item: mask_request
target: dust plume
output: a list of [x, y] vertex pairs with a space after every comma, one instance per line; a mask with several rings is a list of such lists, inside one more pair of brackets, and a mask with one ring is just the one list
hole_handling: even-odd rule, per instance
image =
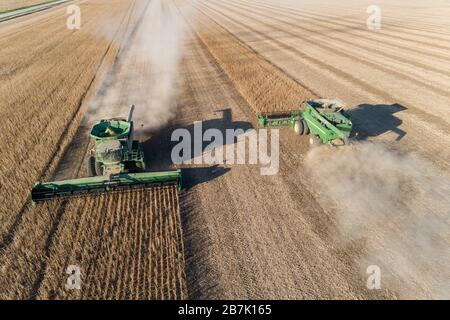
[[381, 268], [382, 286], [395, 291], [403, 298], [450, 298], [450, 178], [448, 174], [436, 168], [432, 163], [413, 154], [398, 154], [379, 144], [365, 142], [338, 149], [323, 147], [312, 149], [306, 159], [306, 164], [311, 173], [312, 180], [318, 192], [318, 199], [335, 220], [340, 232], [336, 239], [343, 245], [352, 241], [364, 244], [365, 252], [358, 262], [364, 275], [368, 265], [377, 265]]
[[[133, 14], [133, 23], [128, 31], [115, 66], [104, 82], [88, 113], [89, 117], [94, 121], [100, 118], [119, 116], [126, 116], [127, 109], [132, 103], [136, 106], [134, 117], [137, 127], [142, 125], [145, 130], [157, 129], [167, 123], [173, 116], [174, 111], [177, 106], [175, 99], [180, 90], [181, 84], [179, 66], [182, 56], [187, 26], [178, 10], [171, 1], [153, 0], [149, 1], [142, 1]], [[184, 13], [190, 13], [185, 7]]]

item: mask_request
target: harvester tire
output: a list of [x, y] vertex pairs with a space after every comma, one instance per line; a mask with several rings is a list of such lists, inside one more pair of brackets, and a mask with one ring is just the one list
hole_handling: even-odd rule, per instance
[[95, 162], [95, 171], [97, 176], [103, 176], [103, 167], [102, 163], [99, 162]]
[[304, 130], [303, 123], [303, 122], [299, 120], [294, 123], [294, 132], [298, 135], [302, 135]]
[[308, 135], [310, 132], [309, 126], [308, 125], [306, 121], [305, 120], [301, 120], [303, 124], [303, 133], [304, 135]]
[[88, 175], [89, 177], [93, 177], [97, 175], [96, 172], [95, 158], [94, 156], [90, 156], [87, 161], [87, 167]]

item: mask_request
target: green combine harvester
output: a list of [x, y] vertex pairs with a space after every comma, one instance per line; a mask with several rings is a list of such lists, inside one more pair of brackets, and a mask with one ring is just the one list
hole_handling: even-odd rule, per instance
[[288, 127], [293, 128], [296, 134], [301, 135], [306, 135], [310, 134], [310, 144], [329, 144], [335, 146], [345, 145], [349, 144], [349, 138], [352, 128], [352, 123], [349, 116], [344, 110], [344, 105], [337, 100], [317, 99], [319, 100], [305, 100], [300, 109], [288, 112], [278, 113], [262, 113], [258, 114], [258, 121], [261, 127]]
[[90, 134], [95, 140], [95, 145], [88, 159], [87, 166], [89, 177], [85, 178], [43, 183], [37, 182], [32, 190], [31, 196], [33, 203], [59, 198], [77, 197], [109, 192], [148, 188], [156, 186], [171, 185], [177, 185], [180, 191], [182, 184], [181, 170], [157, 172], [145, 172], [145, 166], [144, 153], [139, 142], [133, 139], [134, 130], [132, 116], [134, 109], [132, 104], [127, 119], [120, 118], [104, 119], [94, 125]]

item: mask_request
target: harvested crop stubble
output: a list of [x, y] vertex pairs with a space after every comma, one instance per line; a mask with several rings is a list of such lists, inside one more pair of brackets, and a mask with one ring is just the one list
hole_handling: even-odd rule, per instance
[[[151, 189], [101, 195], [93, 197], [68, 200], [37, 206], [44, 212], [51, 212], [55, 208], [57, 213], [45, 231], [45, 245], [40, 247], [31, 246], [24, 243], [9, 250], [3, 260], [11, 261], [1, 269], [6, 271], [1, 280], [2, 298], [12, 298], [23, 297], [24, 292], [28, 293], [28, 297], [42, 299], [181, 299], [187, 296], [184, 271], [184, 255], [180, 221], [179, 200], [176, 187], [162, 187]], [[65, 285], [69, 276], [66, 272], [69, 265], [79, 266], [81, 273], [81, 290], [67, 290]], [[38, 272], [30, 272], [30, 266], [26, 263], [29, 256], [39, 257], [40, 263], [32, 265], [33, 269], [37, 267]], [[15, 280], [29, 277], [28, 286], [15, 286]], [[24, 264], [15, 264], [13, 260], [24, 260]], [[44, 224], [38, 226], [38, 231], [46, 228]], [[32, 242], [28, 236], [27, 243]]]
[[[103, 61], [115, 58], [109, 53], [118, 47], [113, 40], [124, 21], [132, 1], [112, 1], [97, 0], [80, 4], [83, 15], [83, 24], [81, 30], [67, 30], [65, 11], [50, 12], [24, 26], [9, 28], [0, 31], [0, 46], [2, 52], [0, 58], [0, 116], [3, 120], [0, 148], [9, 151], [4, 153], [0, 159], [0, 239], [10, 236], [27, 209], [24, 204], [35, 181], [47, 177], [51, 173], [50, 162], [58, 160], [59, 151], [63, 149], [74, 133], [72, 126], [76, 127], [79, 120], [79, 111], [88, 90], [93, 83]], [[42, 176], [46, 170], [46, 177]]]
[[256, 113], [257, 112], [291, 110], [299, 106], [301, 101], [305, 99], [318, 97], [316, 95], [288, 76], [284, 72], [262, 57], [248, 46], [240, 41], [236, 37], [221, 26], [213, 21], [204, 10], [204, 8], [198, 7], [197, 15], [193, 20], [192, 25], [199, 37], [204, 43], [239, 91]]
[[[439, 5], [439, 1], [430, 1], [425, 5], [417, 0], [417, 5], [393, 0], [383, 1], [384, 20], [382, 29], [376, 32], [367, 28], [361, 15], [372, 2], [351, 0], [322, 2], [312, 1], [308, 2], [235, 0], [225, 2], [215, 1], [199, 1], [199, 6], [218, 23], [294, 79], [298, 79], [319, 96], [342, 99], [349, 108], [354, 108], [353, 122], [361, 137], [366, 137], [387, 143], [406, 151], [414, 151], [430, 159], [441, 167], [448, 169], [450, 151], [448, 118], [447, 113], [449, 102], [448, 86], [450, 71], [448, 61], [448, 41], [450, 36], [448, 32], [448, 9]], [[403, 131], [407, 133], [403, 139], [398, 133]], [[403, 19], [406, 15], [412, 19]], [[423, 10], [428, 12], [425, 17]]]

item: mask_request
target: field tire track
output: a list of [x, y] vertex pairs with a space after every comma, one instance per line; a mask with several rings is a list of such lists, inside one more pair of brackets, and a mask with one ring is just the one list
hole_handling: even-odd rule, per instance
[[[351, 47], [353, 46], [366, 51], [375, 50], [379, 54], [402, 63], [414, 66], [425, 70], [429, 70], [444, 76], [450, 77], [450, 72], [428, 65], [405, 58], [392, 54], [380, 50], [375, 47], [366, 47], [355, 42], [345, 40], [341, 38], [337, 39], [331, 36], [327, 36], [324, 34], [319, 35], [331, 40], [335, 40], [340, 43], [344, 43]], [[267, 7], [268, 10], [265, 10], [265, 12], [272, 13], [274, 14], [269, 16], [268, 15], [258, 14], [267, 18], [275, 20], [275, 16], [285, 17], [292, 21], [296, 16], [291, 12], [285, 13], [277, 8]], [[307, 30], [309, 34], [313, 35], [317, 32], [315, 30], [306, 28], [292, 22], [286, 22], [288, 20], [276, 19], [279, 23], [287, 25], [291, 29]], [[239, 1], [239, 4], [243, 4], [247, 9], [255, 9], [256, 6], [250, 6], [244, 4], [246, 2]], [[371, 41], [373, 39], [362, 36], [356, 36], [359, 38], [367, 41]], [[231, 3], [237, 3], [237, 1], [228, 1]], [[378, 45], [380, 44], [374, 41], [374, 45]], [[267, 8], [262, 6], [258, 6], [262, 8]], [[408, 78], [413, 79], [412, 76]], [[418, 53], [415, 50], [414, 53]], [[360, 61], [363, 59], [359, 59]]]
[[[334, 16], [332, 16], [316, 12], [312, 13], [308, 13], [308, 11], [296, 9], [295, 8], [285, 9], [296, 13], [300, 16], [312, 19], [315, 21], [320, 21], [325, 22], [331, 20], [336, 21]], [[382, 35], [388, 38], [406, 41], [419, 43], [425, 46], [432, 47], [436, 47], [445, 50], [450, 50], [450, 47], [440, 45], [440, 44], [433, 43], [421, 40], [412, 40], [411, 38], [405, 37], [389, 34], [383, 33]], [[357, 22], [351, 22], [345, 18], [341, 18], [340, 21], [348, 21], [349, 23], [346, 24], [337, 22], [336, 25], [355, 27], [365, 27]], [[416, 34], [413, 36], [425, 37], [431, 39], [432, 37], [425, 36], [421, 36]], [[438, 41], [449, 41], [449, 39], [440, 39], [439, 37]], [[322, 19], [317, 17], [321, 17], [325, 17]], [[406, 34], [407, 32], [402, 31]]]
[[[350, 59], [383, 72], [394, 75], [398, 78], [417, 84], [417, 86], [426, 88], [431, 91], [444, 97], [448, 95], [450, 91], [439, 88], [395, 70], [366, 60], [358, 57], [358, 56], [345, 53], [330, 46], [323, 45], [318, 42], [312, 43], [312, 45], [328, 51], [334, 53], [335, 55]], [[272, 29], [302, 40], [307, 41], [308, 39], [302, 36], [301, 33], [295, 32], [291, 32], [285, 29], [279, 28], [271, 24], [264, 22], [264, 20], [252, 17], [239, 11], [232, 9], [227, 5], [219, 4], [219, 6], [246, 18], [246, 21], [252, 20]], [[288, 24], [280, 19], [278, 19], [272, 16], [261, 14], [257, 14], [270, 20], [274, 20], [284, 24]], [[263, 33], [241, 22], [240, 25], [251, 30], [257, 34], [262, 35]], [[280, 45], [283, 42], [266, 35], [266, 38], [275, 40], [273, 41]], [[228, 19], [237, 23], [237, 21], [224, 13], [220, 12], [223, 16], [228, 17]], [[297, 49], [287, 44], [282, 44], [286, 48], [290, 48], [298, 51]], [[301, 28], [309, 31], [311, 31], [305, 28]], [[211, 8], [210, 6], [204, 5], [207, 7]], [[217, 9], [212, 9], [218, 12]], [[361, 82], [363, 80], [357, 80]], [[217, 4], [214, 0], [213, 2]]]
[[[284, 12], [291, 15], [296, 12], [298, 13], [298, 16], [302, 16], [308, 19], [312, 22], [317, 23], [318, 20], [323, 25], [339, 26], [346, 27], [350, 27], [347, 32], [352, 35], [366, 40], [372, 40], [357, 32], [357, 28], [362, 26], [360, 24], [350, 25], [341, 23], [333, 19], [333, 23], [330, 23], [329, 19], [318, 19], [313, 15], [304, 16], [304, 12], [293, 8], [290, 10], [283, 7], [276, 7], [267, 5], [265, 7]], [[427, 52], [422, 50], [418, 50], [418, 48], [412, 49], [411, 46], [406, 45], [402, 45], [397, 42], [391, 42], [388, 42], [390, 46], [398, 48], [404, 50], [409, 51], [414, 54], [418, 52], [425, 56], [439, 58], [448, 61], [450, 56], [443, 54], [439, 54], [435, 52]], [[385, 35], [384, 34], [380, 34], [379, 38], [383, 43], [386, 39], [381, 38]], [[351, 30], [355, 30], [355, 32], [351, 32]], [[414, 42], [413, 40], [409, 40], [410, 42]]]
[[[282, 42], [268, 35], [258, 31], [251, 27], [235, 19], [229, 17], [220, 12], [216, 13], [225, 17], [225, 18], [242, 27], [273, 43], [287, 51], [313, 64], [331, 72], [353, 85], [361, 88], [375, 96], [383, 97], [396, 102], [402, 105], [409, 105], [402, 100], [396, 98], [382, 90], [374, 87], [366, 82], [354, 77], [350, 74], [343, 71], [316, 58], [310, 56], [297, 49], [285, 44]], [[409, 109], [411, 113], [415, 113], [423, 119], [426, 119], [439, 127], [442, 131], [450, 134], [450, 130], [446, 121], [442, 119], [442, 118], [419, 109], [411, 107]], [[198, 10], [204, 13], [206, 17], [208, 15], [200, 9]], [[227, 29], [222, 24], [221, 27]], [[216, 20], [216, 24], [220, 24]], [[288, 71], [284, 71], [288, 74]]]

